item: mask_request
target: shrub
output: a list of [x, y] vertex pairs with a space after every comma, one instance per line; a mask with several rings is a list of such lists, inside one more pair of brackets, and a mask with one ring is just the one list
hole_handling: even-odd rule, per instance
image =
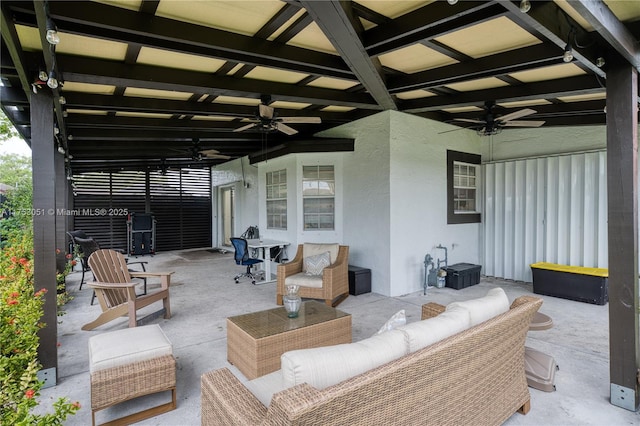
[[14, 236], [0, 254], [0, 343], [0, 423], [4, 425], [59, 425], [71, 414], [75, 413], [80, 408], [78, 403], [71, 403], [65, 398], [61, 398], [53, 404], [54, 412], [49, 414], [32, 414], [31, 410], [39, 404], [37, 398], [42, 385], [37, 379], [37, 373], [41, 367], [37, 359], [37, 350], [39, 345], [38, 330], [46, 326], [40, 322], [43, 312], [45, 289], [35, 291], [33, 285], [33, 238], [30, 232], [25, 232], [20, 236]]

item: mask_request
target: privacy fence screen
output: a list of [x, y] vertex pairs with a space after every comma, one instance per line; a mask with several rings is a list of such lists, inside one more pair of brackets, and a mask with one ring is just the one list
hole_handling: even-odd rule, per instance
[[131, 171], [86, 173], [74, 175], [73, 182], [74, 190], [72, 218], [72, 229], [85, 231], [87, 235], [96, 239], [102, 248], [127, 249], [127, 218], [130, 213], [152, 213], [156, 221], [155, 250], [160, 251], [206, 247], [211, 247], [211, 225], [212, 216], [210, 171], [206, 169], [181, 169], [179, 170], [167, 170], [164, 174], [159, 171]]

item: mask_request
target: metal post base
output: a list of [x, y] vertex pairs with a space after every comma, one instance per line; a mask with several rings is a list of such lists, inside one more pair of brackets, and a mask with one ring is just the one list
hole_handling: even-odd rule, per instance
[[611, 383], [610, 386], [610, 400], [611, 404], [632, 411], [636, 411], [638, 408], [635, 403], [636, 399], [635, 390], [628, 388], [615, 384]]
[[56, 368], [52, 367], [53, 368], [43, 369], [38, 371], [36, 375], [39, 381], [43, 382], [42, 389], [52, 387], [56, 385], [56, 379], [57, 375]]

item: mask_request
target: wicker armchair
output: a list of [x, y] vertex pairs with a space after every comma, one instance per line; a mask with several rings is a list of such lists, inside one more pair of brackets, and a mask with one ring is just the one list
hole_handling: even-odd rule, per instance
[[[348, 274], [348, 264], [349, 246], [339, 245], [336, 260], [329, 266], [324, 268], [322, 275], [322, 287], [309, 287], [302, 285], [299, 289], [299, 295], [304, 298], [320, 299], [324, 300], [327, 305], [335, 307], [349, 296]], [[304, 244], [299, 244], [295, 258], [290, 262], [278, 265], [277, 270], [277, 288], [276, 301], [278, 305], [283, 305], [283, 297], [286, 293], [285, 288], [287, 277], [303, 272], [304, 255]]]

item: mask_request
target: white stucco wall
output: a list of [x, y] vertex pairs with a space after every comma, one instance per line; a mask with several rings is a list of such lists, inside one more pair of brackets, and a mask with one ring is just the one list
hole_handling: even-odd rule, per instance
[[392, 261], [390, 246], [390, 191], [389, 172], [390, 168], [389, 157], [389, 112], [382, 112], [324, 132], [319, 136], [353, 138], [355, 142], [355, 151], [341, 154], [343, 161], [343, 191], [344, 195], [343, 216], [343, 242], [350, 247], [349, 260], [350, 264], [371, 269], [373, 292], [386, 295], [392, 294], [390, 275], [390, 265]]
[[447, 225], [447, 149], [476, 154], [480, 153], [480, 138], [473, 132], [466, 131], [443, 133], [453, 127], [442, 123], [399, 112], [390, 112], [391, 139], [390, 146], [390, 201], [391, 216], [390, 237], [391, 255], [390, 272], [392, 297], [421, 290], [424, 280], [424, 257], [429, 252], [435, 260], [444, 258], [444, 250], [435, 248], [440, 244], [447, 248], [449, 265], [461, 262], [480, 264], [480, 223]]

